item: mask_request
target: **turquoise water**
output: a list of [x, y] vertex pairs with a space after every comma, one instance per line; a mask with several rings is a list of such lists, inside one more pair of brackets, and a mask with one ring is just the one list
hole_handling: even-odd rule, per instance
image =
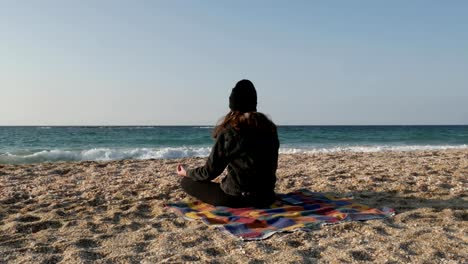
[[[12, 164], [63, 161], [100, 160], [135, 159], [166, 158], [175, 158], [196, 156], [203, 157], [208, 155], [213, 141], [210, 136], [213, 127], [195, 126], [156, 126], [152, 127], [0, 127], [0, 163]], [[289, 153], [330, 152], [339, 151], [403, 151], [460, 148], [468, 148], [468, 126], [279, 126], [279, 133], [281, 145], [280, 153]]]

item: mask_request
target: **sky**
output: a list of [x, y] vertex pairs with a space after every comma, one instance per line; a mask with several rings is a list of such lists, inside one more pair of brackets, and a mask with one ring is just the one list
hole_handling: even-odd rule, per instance
[[468, 1], [421, 1], [277, 1], [273, 0], [239, 1], [187, 1], [183, 0], [157, 1], [82, 0], [78, 1], [19, 1], [0, 1], [0, 125], [213, 125], [228, 112], [228, 96], [239, 79], [249, 79], [255, 84], [258, 95], [258, 111], [265, 113], [276, 123], [282, 125], [379, 125], [468, 124]]

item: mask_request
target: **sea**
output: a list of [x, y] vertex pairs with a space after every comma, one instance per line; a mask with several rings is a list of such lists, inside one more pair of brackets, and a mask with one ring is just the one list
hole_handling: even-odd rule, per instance
[[[89, 126], [84, 127], [76, 126], [28, 126], [26, 127], [0, 127], [0, 164], [23, 164], [47, 162], [76, 161], [103, 161], [129, 159], [171, 159], [187, 157], [205, 157], [209, 155], [213, 141], [211, 134], [213, 130], [212, 126]], [[400, 151], [431, 150], [460, 149], [468, 148], [468, 124], [458, 126], [279, 126], [278, 130], [280, 142], [280, 153], [314, 153]]]

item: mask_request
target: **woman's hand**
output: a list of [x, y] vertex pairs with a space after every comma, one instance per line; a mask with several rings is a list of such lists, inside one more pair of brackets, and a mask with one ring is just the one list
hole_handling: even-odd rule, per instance
[[177, 174], [182, 177], [186, 177], [187, 176], [185, 168], [184, 169], [183, 165], [179, 164], [177, 166]]

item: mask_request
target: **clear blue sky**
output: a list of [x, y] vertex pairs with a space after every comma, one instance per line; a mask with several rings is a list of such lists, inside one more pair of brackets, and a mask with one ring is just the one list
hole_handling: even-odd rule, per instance
[[307, 124], [314, 125], [345, 124], [468, 124], [468, 1], [189, 1], [90, 1], [1, 1], [0, 6], [0, 125], [168, 125], [213, 124], [228, 111], [228, 95], [238, 79], [249, 78], [256, 84], [259, 98], [258, 110], [267, 113], [277, 124]]

